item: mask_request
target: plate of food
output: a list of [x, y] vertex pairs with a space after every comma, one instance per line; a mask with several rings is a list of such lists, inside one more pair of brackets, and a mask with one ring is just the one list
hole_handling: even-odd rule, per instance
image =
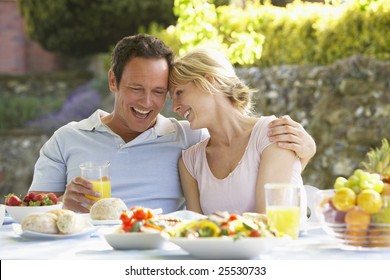
[[90, 236], [97, 231], [95, 227], [89, 227], [84, 229], [79, 232], [75, 233], [67, 234], [58, 233], [54, 234], [43, 233], [31, 231], [23, 231], [20, 224], [13, 223], [12, 226], [15, 233], [24, 238], [29, 239], [50, 240], [62, 239], [79, 238], [86, 238]]
[[[122, 213], [128, 211], [127, 207], [123, 200], [119, 198], [105, 198], [99, 200], [93, 204], [88, 215], [90, 219], [92, 224], [96, 226], [100, 226], [121, 225], [122, 223], [120, 217]], [[157, 209], [151, 209], [152, 214], [161, 214], [163, 209], [159, 208]]]
[[167, 234], [165, 230], [167, 224], [166, 220], [162, 219], [157, 215], [154, 214], [152, 209], [140, 207], [133, 207], [120, 215], [121, 226], [116, 228], [108, 227], [99, 229], [99, 231], [104, 237], [108, 244], [116, 250], [149, 250], [161, 248], [166, 240]]
[[285, 245], [287, 243], [292, 239], [288, 238], [275, 238], [266, 237], [268, 238], [256, 237], [243, 237], [237, 239], [233, 237], [217, 237], [195, 238], [174, 237], [169, 239], [169, 241], [177, 245], [194, 257], [200, 259], [216, 259], [220, 260], [225, 259], [251, 259], [273, 248]]
[[85, 216], [76, 213], [70, 210], [64, 209], [58, 209], [47, 212], [30, 213], [27, 216], [23, 218], [20, 224], [16, 223], [12, 224], [14, 232], [24, 238], [37, 239], [59, 239], [74, 238], [87, 237], [97, 230], [96, 229]]
[[226, 212], [219, 212], [206, 217], [189, 221], [179, 224], [169, 232], [170, 236], [169, 241], [175, 244], [194, 257], [201, 259], [248, 259], [253, 258], [266, 251], [273, 248], [285, 245], [292, 240], [289, 236], [281, 234], [268, 225], [267, 219], [265, 215], [251, 213], [251, 215], [240, 215], [230, 214]]
[[161, 248], [166, 240], [165, 236], [160, 232], [129, 232], [125, 233], [117, 231], [110, 231], [100, 230], [99, 232], [103, 234], [104, 238], [111, 247], [116, 250], [151, 250]]

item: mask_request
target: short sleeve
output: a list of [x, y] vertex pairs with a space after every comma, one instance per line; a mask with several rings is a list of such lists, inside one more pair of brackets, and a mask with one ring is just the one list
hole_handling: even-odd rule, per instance
[[253, 133], [255, 134], [256, 144], [257, 153], [262, 154], [265, 148], [269, 146], [269, 145], [273, 143], [269, 140], [268, 133], [269, 130], [268, 125], [270, 122], [276, 119], [276, 117], [272, 115], [272, 116], [262, 116], [256, 124], [252, 132]]
[[33, 179], [29, 191], [42, 191], [63, 192], [65, 188], [66, 182], [66, 168], [65, 163], [60, 150], [58, 140], [58, 132], [56, 132], [43, 146], [40, 151], [40, 155], [35, 165]]
[[182, 156], [183, 162], [188, 171], [191, 175], [193, 178], [197, 179], [199, 175], [203, 160], [203, 151], [202, 153], [205, 144], [207, 143], [208, 139], [205, 140], [200, 142], [194, 145], [187, 149], [182, 151]]

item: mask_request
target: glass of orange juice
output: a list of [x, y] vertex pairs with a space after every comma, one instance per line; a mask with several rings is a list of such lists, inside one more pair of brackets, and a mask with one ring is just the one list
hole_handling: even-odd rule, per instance
[[301, 194], [302, 186], [298, 184], [282, 183], [269, 183], [265, 184], [266, 212], [270, 225], [276, 228], [277, 230], [290, 236], [294, 239], [298, 238], [300, 226], [301, 204]]
[[80, 167], [81, 172], [81, 176], [90, 181], [93, 185], [94, 190], [100, 192], [100, 198], [89, 196], [85, 196], [88, 198], [96, 201], [100, 199], [107, 198], [111, 198], [111, 183], [109, 174], [109, 170], [110, 162], [105, 160], [100, 161], [89, 161], [81, 164]]

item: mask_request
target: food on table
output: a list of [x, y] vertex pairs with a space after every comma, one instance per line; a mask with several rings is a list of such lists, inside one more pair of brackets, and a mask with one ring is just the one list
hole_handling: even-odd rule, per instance
[[362, 209], [368, 213], [371, 214], [378, 213], [382, 207], [382, 198], [380, 194], [376, 191], [372, 189], [365, 189], [358, 194], [357, 199], [357, 205]]
[[382, 246], [390, 246], [390, 149], [388, 141], [384, 139], [380, 148], [374, 149], [367, 153], [367, 160], [361, 163], [365, 169], [356, 169], [351, 176], [347, 178], [341, 177], [336, 178], [334, 185], [334, 195], [323, 200], [320, 206], [325, 222], [329, 223], [333, 231], [338, 234], [342, 233], [341, 237], [350, 245], [375, 247]]
[[346, 226], [346, 230], [345, 235], [347, 240], [350, 241], [351, 245], [362, 246], [367, 242], [366, 239], [367, 231], [369, 227], [370, 221], [370, 214], [365, 211], [358, 206], [354, 206], [346, 212], [345, 219]]
[[371, 215], [372, 224], [373, 223], [385, 223], [390, 224], [390, 196], [386, 196], [384, 197], [383, 198], [383, 206], [381, 210], [377, 213]]
[[264, 217], [257, 218], [252, 215], [240, 215], [230, 214], [227, 212], [218, 212], [207, 216], [207, 218], [193, 220], [180, 224], [172, 229], [169, 233], [172, 237], [202, 238], [207, 237], [215, 237], [215, 238], [227, 236], [235, 238], [246, 237], [281, 237], [285, 235], [270, 227]]
[[131, 207], [128, 211], [124, 212], [119, 216], [122, 221], [122, 226], [118, 228], [117, 233], [141, 232], [161, 232], [165, 229], [166, 225], [163, 220], [159, 219], [155, 216], [150, 208], [146, 208], [137, 206], [135, 207]]
[[47, 212], [37, 213], [30, 213], [23, 219], [21, 223], [21, 227], [23, 231], [31, 231], [40, 233], [53, 234], [72, 234], [80, 232], [84, 229], [93, 225], [83, 216], [78, 215], [74, 212], [70, 210], [64, 209], [60, 209]]
[[325, 221], [328, 223], [344, 223], [346, 212], [337, 210], [333, 204], [332, 199], [333, 198], [329, 198], [324, 200], [321, 206], [322, 211], [324, 216]]
[[57, 219], [56, 224], [60, 233], [65, 234], [72, 234], [80, 232], [84, 229], [93, 225], [83, 216], [78, 215], [74, 212], [70, 210], [64, 209], [60, 209], [56, 210], [53, 210], [49, 212], [54, 214], [57, 215]]
[[345, 223], [347, 224], [347, 228], [349, 226], [355, 226], [353, 225], [359, 226], [360, 229], [367, 230], [369, 226], [370, 222], [370, 214], [365, 211], [359, 207], [355, 206], [347, 211], [345, 217]]
[[371, 214], [379, 212], [382, 206], [382, 193], [384, 184], [379, 174], [374, 174], [360, 169], [356, 169], [353, 174], [348, 179], [342, 180], [343, 177], [338, 177], [336, 180], [334, 185], [335, 193], [332, 199], [333, 204], [336, 209], [340, 211], [346, 211], [356, 205]]
[[356, 200], [356, 196], [355, 192], [351, 189], [346, 187], [341, 187], [337, 189], [336, 189], [334, 195], [332, 199], [333, 206], [337, 209], [341, 211], [345, 211], [351, 208], [355, 205]]
[[28, 214], [25, 218], [24, 217], [21, 223], [21, 227], [23, 231], [29, 231], [48, 234], [58, 234], [59, 232], [58, 228], [56, 224], [57, 220], [57, 216], [53, 213], [46, 212], [44, 213], [32, 213]]
[[53, 193], [40, 193], [30, 192], [24, 196], [23, 200], [15, 194], [11, 193], [5, 196], [5, 204], [9, 206], [44, 206], [53, 205], [57, 204], [57, 196]]
[[155, 215], [155, 217], [159, 222], [160, 224], [164, 224], [166, 228], [167, 227], [172, 227], [183, 221], [182, 219], [174, 216], [168, 215], [158, 214], [160, 215]]
[[127, 207], [125, 203], [121, 199], [117, 198], [103, 198], [93, 204], [90, 210], [90, 217], [94, 220], [118, 220], [121, 214], [125, 211], [127, 211]]
[[390, 195], [390, 147], [387, 139], [382, 139], [382, 144], [380, 148], [373, 149], [367, 153], [367, 161], [361, 163], [368, 172], [373, 173], [379, 174], [384, 184], [382, 192], [382, 196]]
[[370, 242], [371, 246], [382, 247], [389, 247], [390, 245], [390, 227], [385, 228], [377, 226], [371, 226], [367, 238]]

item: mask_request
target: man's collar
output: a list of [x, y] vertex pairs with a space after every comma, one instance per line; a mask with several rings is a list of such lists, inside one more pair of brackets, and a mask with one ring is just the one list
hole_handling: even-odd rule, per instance
[[165, 117], [160, 114], [157, 116], [157, 120], [155, 125], [153, 128], [155, 129], [157, 136], [162, 136], [173, 133], [176, 130], [174, 125], [172, 122], [172, 121]]
[[108, 115], [108, 113], [100, 109], [98, 109], [87, 119], [82, 120], [76, 124], [77, 127], [82, 130], [92, 131], [93, 130], [99, 130], [99, 128], [103, 127], [103, 125], [101, 119], [103, 117]]
[[[77, 123], [76, 125], [79, 129], [88, 131], [97, 130], [106, 130], [106, 127], [102, 124], [101, 118], [108, 115], [108, 113], [98, 108], [88, 119], [85, 119]], [[173, 123], [167, 118], [158, 113], [156, 123], [153, 128], [158, 136], [163, 136], [175, 132], [175, 127]]]

